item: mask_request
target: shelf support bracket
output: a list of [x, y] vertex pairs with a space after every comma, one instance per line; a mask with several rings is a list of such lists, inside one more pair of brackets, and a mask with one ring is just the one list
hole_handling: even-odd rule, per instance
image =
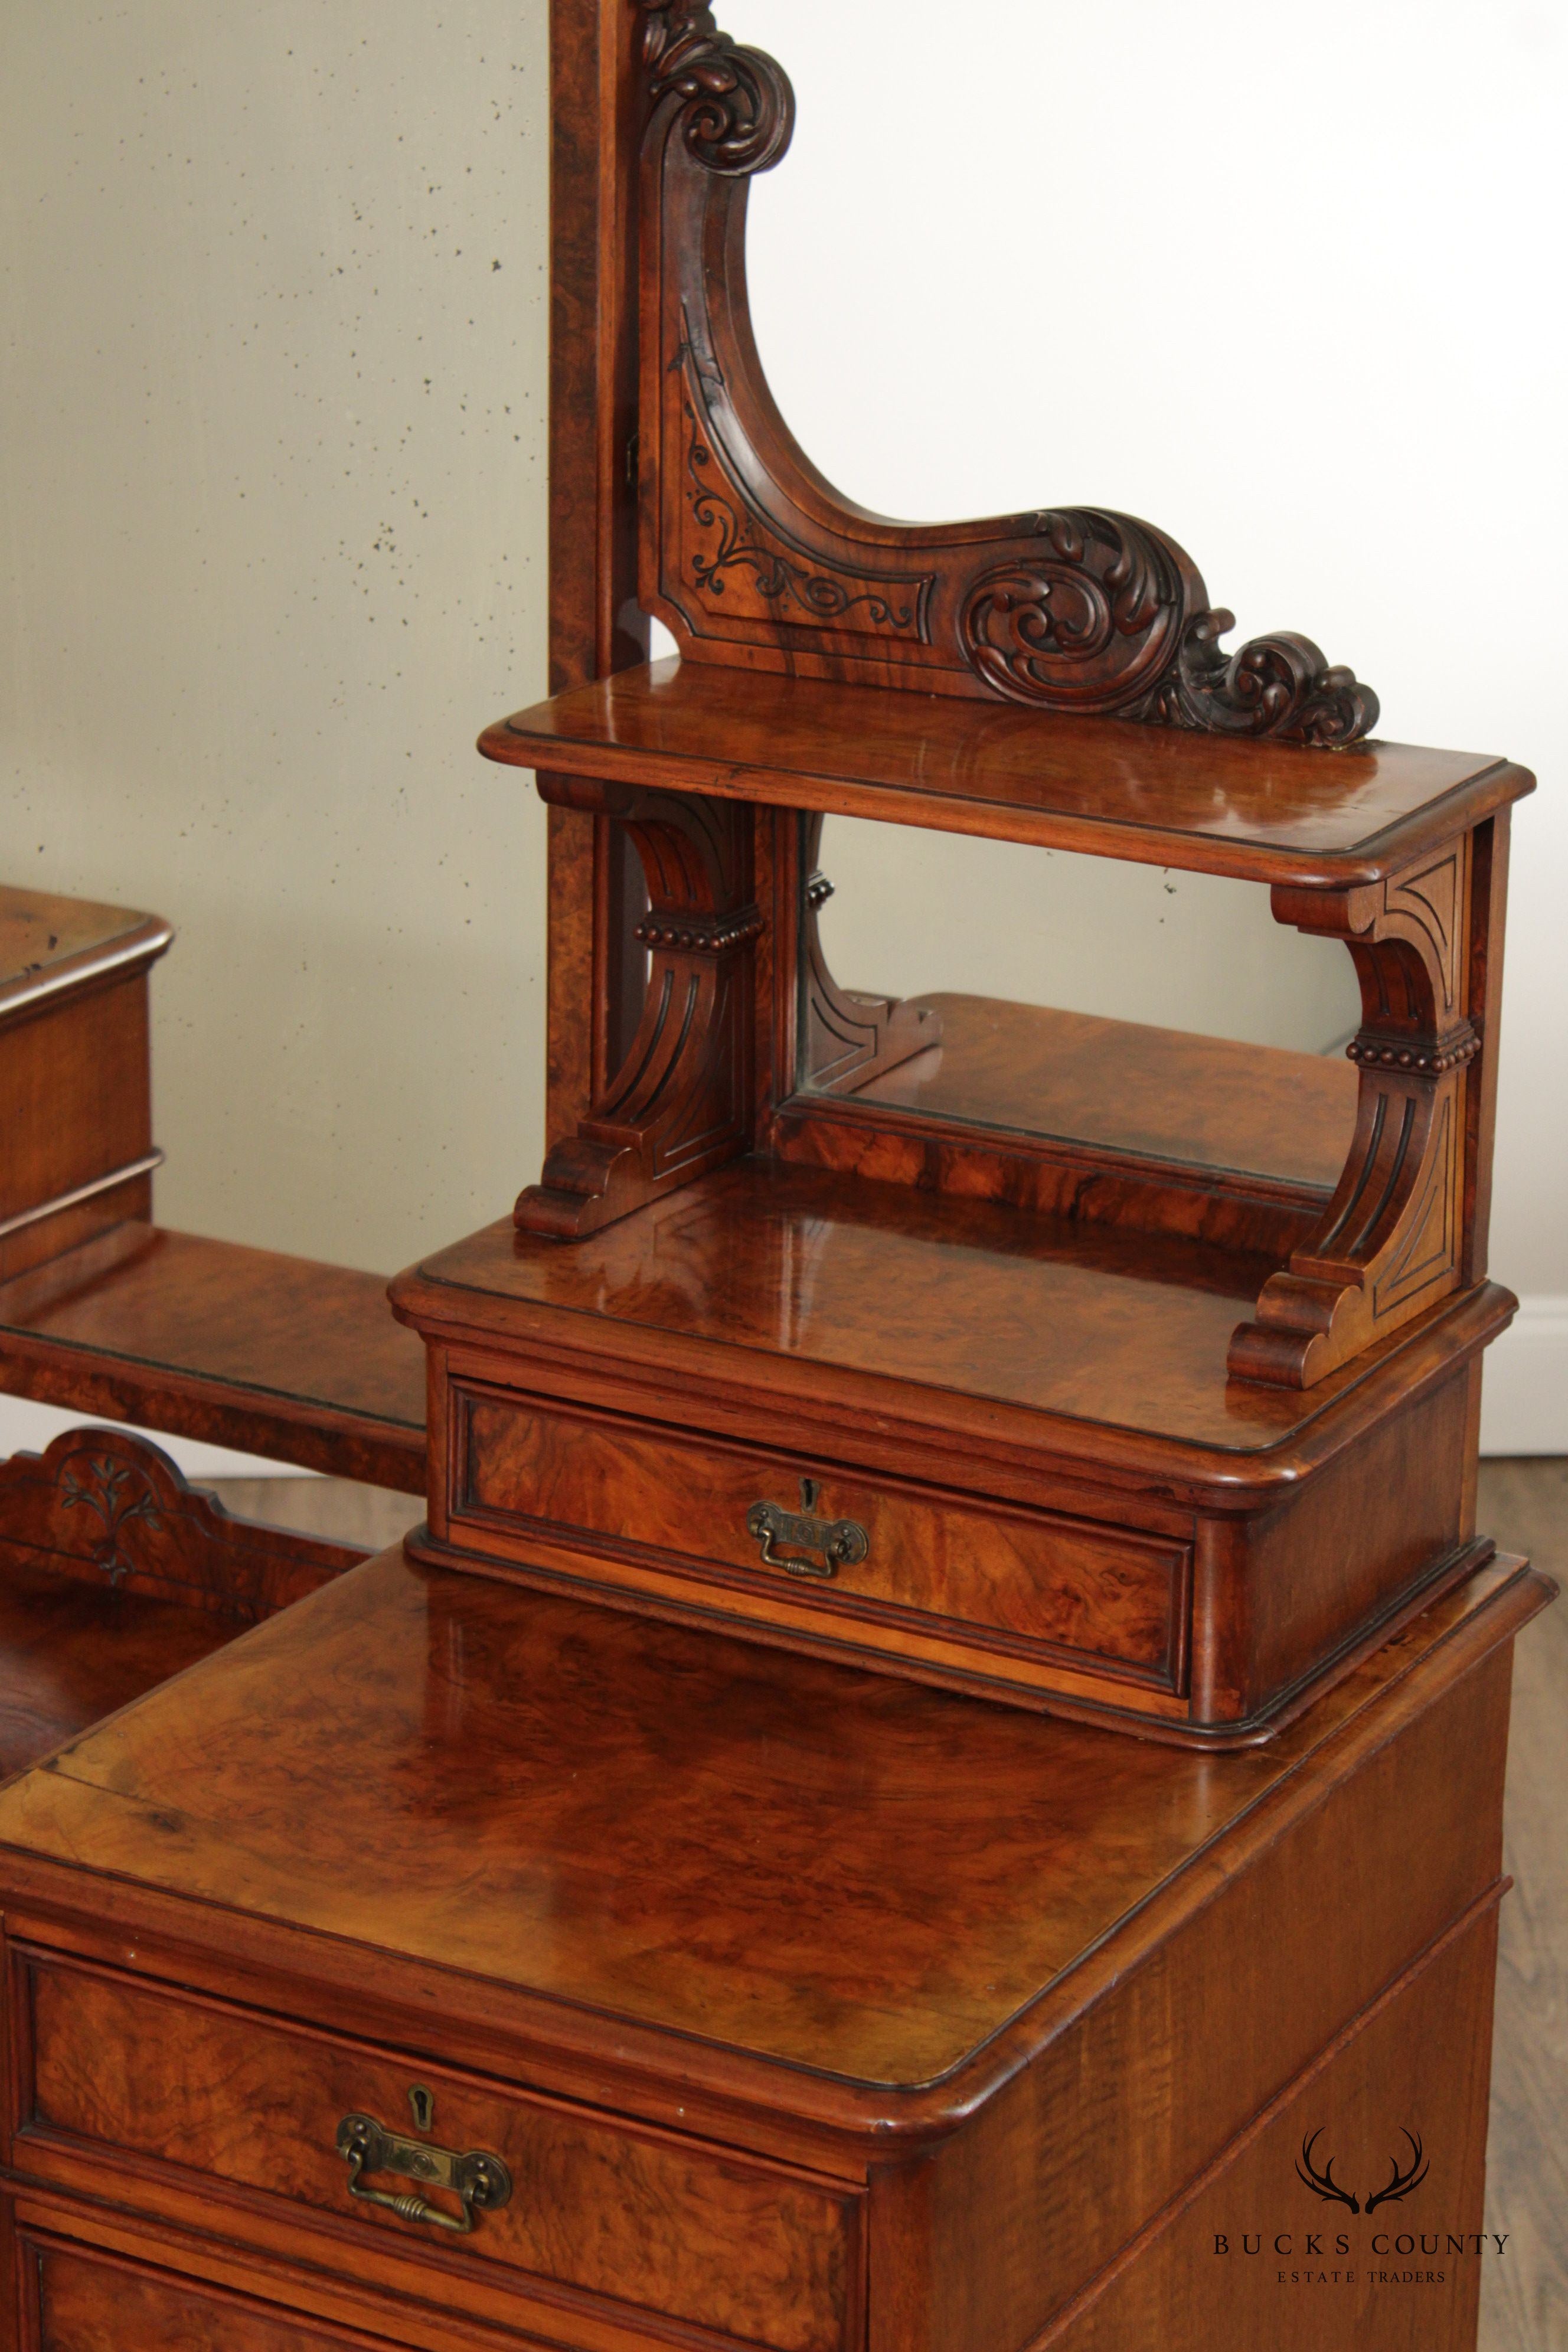
[[521, 1193], [513, 1215], [519, 1230], [566, 1239], [591, 1234], [748, 1148], [752, 1111], [754, 950], [764, 923], [753, 896], [753, 813], [743, 803], [542, 773], [540, 794], [552, 806], [584, 809], [624, 826], [641, 861], [651, 904], [635, 936], [648, 953], [648, 976], [641, 1019], [623, 1065], [589, 1112], [548, 1154], [540, 1182]]
[[1377, 884], [1342, 890], [1275, 887], [1270, 897], [1275, 919], [1310, 934], [1343, 939], [1356, 965], [1363, 1002], [1363, 1025], [1346, 1050], [1361, 1074], [1356, 1127], [1343, 1173], [1318, 1225], [1263, 1287], [1254, 1319], [1237, 1328], [1227, 1359], [1232, 1376], [1306, 1389], [1451, 1293], [1461, 1281], [1468, 1093], [1481, 1080], [1479, 1058], [1489, 1045], [1469, 1016], [1471, 838], [1466, 835]]

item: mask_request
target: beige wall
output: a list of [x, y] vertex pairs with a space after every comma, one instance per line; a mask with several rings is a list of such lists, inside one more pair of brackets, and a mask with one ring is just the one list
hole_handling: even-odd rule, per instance
[[523, 0], [470, 0], [443, 12], [386, 0], [11, 1], [0, 15], [5, 256], [0, 578], [0, 867], [7, 879], [155, 908], [181, 935], [154, 982], [161, 1213], [190, 1228], [386, 1269], [504, 1211], [538, 1158], [542, 1061], [543, 824], [530, 786], [473, 754], [478, 727], [540, 690], [543, 659], [547, 169], [544, 10]]

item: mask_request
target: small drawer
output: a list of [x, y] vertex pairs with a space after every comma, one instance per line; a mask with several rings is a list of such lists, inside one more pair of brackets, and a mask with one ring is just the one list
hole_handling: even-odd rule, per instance
[[[540, 2281], [601, 2298], [624, 2323], [645, 2312], [781, 2352], [847, 2352], [858, 2337], [858, 2193], [807, 2174], [464, 2075], [110, 1970], [35, 1951], [18, 1955], [20, 2004], [31, 2054], [13, 2162], [20, 2174], [58, 2179], [57, 2153], [141, 2159], [115, 2195], [132, 2202], [152, 2165], [174, 2185], [223, 2192], [231, 2232], [236, 2203], [276, 2215], [279, 2206], [395, 2235], [400, 2250], [461, 2256], [537, 2297]], [[464, 2233], [429, 2217], [463, 2218], [447, 2158], [485, 2159]], [[344, 2147], [367, 2150], [357, 2181], [379, 2201], [355, 2200]]]
[[483, 1550], [498, 1534], [537, 1556], [540, 1544], [578, 1546], [595, 1556], [676, 1570], [710, 1588], [720, 1585], [766, 1601], [778, 1623], [807, 1612], [841, 1626], [839, 1638], [916, 1649], [922, 1640], [975, 1652], [977, 1671], [1005, 1675], [1007, 1660], [1065, 1664], [1175, 1695], [1184, 1687], [1190, 1545], [1044, 1510], [987, 1503], [710, 1440], [696, 1441], [626, 1416], [571, 1408], [457, 1380], [450, 1392], [452, 1486], [448, 1523], [452, 1545]]

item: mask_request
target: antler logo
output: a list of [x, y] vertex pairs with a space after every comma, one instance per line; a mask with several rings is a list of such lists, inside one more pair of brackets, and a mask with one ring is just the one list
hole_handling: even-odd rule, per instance
[[[1366, 2199], [1364, 2210], [1369, 2216], [1382, 2204], [1400, 2201], [1422, 2183], [1428, 2169], [1420, 2138], [1406, 2128], [1402, 2132], [1411, 2150], [1410, 2163], [1403, 2169], [1397, 2158], [1392, 2160], [1390, 2182]], [[1358, 2215], [1363, 2209], [1357, 2196], [1332, 2180], [1332, 2158], [1328, 2159], [1320, 2171], [1313, 2162], [1313, 2148], [1322, 2134], [1322, 2126], [1305, 2138], [1296, 2168], [1299, 2179], [1323, 2200], [1341, 2203]]]
[[1352, 2213], [1360, 2214], [1361, 2205], [1357, 2197], [1331, 2180], [1331, 2157], [1320, 2174], [1312, 2163], [1312, 2150], [1324, 2127], [1320, 2127], [1303, 2141], [1301, 2155], [1296, 2168], [1299, 2178], [1321, 2198], [1347, 2206]]
[[1400, 2200], [1416, 2188], [1426, 2177], [1427, 2168], [1420, 2138], [1406, 2129], [1403, 2133], [1412, 2150], [1410, 2165], [1403, 2172], [1397, 2159], [1392, 2159], [1391, 2180], [1387, 2186], [1367, 2199], [1365, 2210], [1369, 2215], [1381, 2204]]

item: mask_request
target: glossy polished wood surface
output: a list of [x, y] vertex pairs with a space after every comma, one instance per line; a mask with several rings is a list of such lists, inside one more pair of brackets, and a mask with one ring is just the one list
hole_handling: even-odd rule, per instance
[[22, 1771], [48, 1751], [231, 1640], [237, 1627], [207, 1610], [65, 1579], [49, 1568], [8, 1555], [0, 1563], [0, 1779]]
[[[489, 2272], [522, 2273], [784, 2352], [847, 2352], [855, 2298], [855, 2199], [773, 2167], [627, 2128], [622, 2118], [594, 2116], [423, 2068], [444, 2145], [504, 2152], [517, 2188], [508, 2203], [484, 2214], [465, 2252]], [[408, 2123], [409, 2061], [355, 2041], [334, 2042], [234, 2008], [47, 1957], [22, 1964], [34, 2100], [26, 2131], [197, 2173], [275, 2202], [280, 2220], [343, 2212], [345, 2172], [333, 2131], [342, 2115], [368, 2114], [402, 2131]], [[395, 2243], [408, 2225], [379, 2212], [363, 2224]], [[101, 2064], [106, 2049], [121, 2053], [112, 2071]]]
[[210, 1490], [190, 1485], [169, 1456], [143, 1437], [114, 1427], [66, 1430], [39, 1455], [20, 1452], [0, 1465], [0, 1569], [10, 1564], [45, 1567], [62, 1579], [203, 1608], [237, 1626], [251, 1623], [289, 1605], [365, 1557], [366, 1549], [269, 1524], [233, 1517]]
[[1482, 1623], [1505, 1639], [1551, 1591], [1512, 1561], [1483, 1573], [1390, 1644], [1267, 1750], [1209, 1759], [551, 1599], [521, 1605], [515, 1590], [472, 1576], [422, 1572], [392, 1551], [342, 1578], [0, 1794], [0, 1846], [62, 1861], [332, 1936], [857, 2084], [912, 2088], [951, 2074], [1294, 1773], [1424, 1656]]
[[1111, 1150], [1212, 1169], [1260, 1174], [1331, 1192], [1342, 1169], [1355, 1118], [1358, 1075], [1342, 1055], [1310, 1055], [973, 995], [938, 992], [904, 1000], [917, 1014], [927, 1008], [941, 1024], [942, 1042], [858, 1084], [853, 1074], [832, 1093], [864, 1104], [1005, 1131], [1089, 1142]]
[[164, 2347], [164, 2352], [346, 2352], [371, 2340], [328, 2326], [311, 2326], [294, 2315], [224, 2292], [220, 2284], [200, 2284], [158, 2265], [127, 2263], [56, 2237], [27, 2232], [20, 2243], [25, 2333], [20, 2352], [123, 2352], [127, 2346]]
[[419, 1343], [393, 1321], [381, 1276], [127, 1222], [93, 1242], [0, 1287], [0, 1387], [100, 1415], [129, 1420], [416, 1494], [424, 1486], [425, 1368]]
[[121, 1430], [68, 1430], [41, 1456], [20, 1453], [0, 1465], [0, 1777], [22, 1769], [57, 1745], [227, 1642], [237, 1631], [300, 1598], [365, 1557], [362, 1549], [272, 1526], [234, 1519], [207, 1491], [191, 1486], [162, 1450]]
[[170, 945], [174, 930], [159, 917], [0, 884], [0, 1020], [18, 1007], [134, 963], [148, 963]]
[[[790, 1365], [918, 1386], [960, 1420], [982, 1399], [1213, 1449], [1243, 1452], [1281, 1447], [1373, 1372], [1419, 1325], [1304, 1392], [1229, 1381], [1225, 1364], [1231, 1333], [1268, 1271], [1267, 1264], [1196, 1244], [1018, 1214], [1008, 1208], [748, 1159], [568, 1246], [495, 1225], [440, 1254], [393, 1285], [398, 1310], [454, 1332], [510, 1331], [521, 1343], [658, 1357], [672, 1370], [716, 1370], [710, 1350], [735, 1351], [726, 1377], [782, 1381]], [[1511, 1311], [1507, 1294], [1481, 1292], [1452, 1311], [1495, 1319]]]
[[1394, 744], [1360, 747], [1327, 757], [1307, 748], [1193, 735], [1110, 719], [1083, 719], [962, 700], [665, 661], [574, 689], [490, 727], [479, 740], [486, 756], [542, 772], [867, 816], [1279, 883], [1338, 887], [1382, 879], [1415, 855], [1533, 789], [1533, 778], [1504, 760]]
[[120, 1220], [151, 1214], [151, 1173], [161, 1156], [153, 1147], [150, 1088], [148, 966], [168, 945], [173, 933], [159, 919], [83, 902], [0, 888], [0, 1284], [79, 1244]]

